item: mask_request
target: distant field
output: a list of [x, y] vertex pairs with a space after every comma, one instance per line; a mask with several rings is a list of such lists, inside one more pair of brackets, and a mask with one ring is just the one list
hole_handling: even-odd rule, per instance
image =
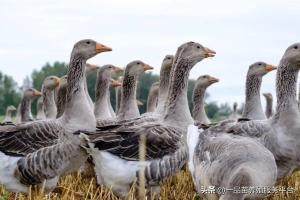
[[5, 116], [1, 116], [0, 114], [0, 122], [2, 122], [4, 120]]

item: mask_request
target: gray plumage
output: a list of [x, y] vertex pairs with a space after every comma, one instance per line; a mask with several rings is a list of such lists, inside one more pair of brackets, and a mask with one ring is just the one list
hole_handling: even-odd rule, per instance
[[3, 123], [13, 122], [12, 121], [12, 117], [13, 113], [14, 113], [18, 110], [12, 105], [11, 105], [7, 107], [6, 111], [5, 120], [4, 118]]
[[273, 115], [273, 97], [271, 93], [263, 93], [264, 96], [266, 100], [266, 104], [265, 113], [266, 117], [269, 118]]
[[47, 119], [55, 119], [57, 115], [57, 109], [55, 101], [55, 88], [59, 86], [60, 80], [58, 77], [54, 76], [49, 76], [44, 80], [42, 88], [42, 92], [43, 98], [42, 97], [44, 108], [44, 112], [46, 116]]
[[43, 101], [43, 97], [39, 97], [38, 101], [37, 102], [37, 111], [36, 120], [45, 120], [46, 118], [46, 116], [44, 110], [45, 110]]
[[66, 101], [67, 85], [67, 75], [60, 77], [60, 84], [57, 90], [56, 107], [57, 105], [57, 114], [56, 118], [58, 118], [62, 116], [64, 112], [65, 108]]
[[156, 108], [158, 100], [159, 88], [159, 82], [155, 82], [155, 84], [154, 82], [150, 88], [148, 95], [147, 102], [147, 112], [154, 112]]
[[35, 96], [41, 96], [41, 94], [40, 92], [33, 88], [29, 88], [24, 91], [23, 96], [21, 100], [20, 108], [21, 118], [21, 122], [26, 122], [33, 121], [31, 110], [31, 99]]

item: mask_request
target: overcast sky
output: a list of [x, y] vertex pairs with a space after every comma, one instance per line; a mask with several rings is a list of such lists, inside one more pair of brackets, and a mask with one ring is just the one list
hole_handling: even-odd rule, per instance
[[[211, 0], [207, 1], [199, 0], [152, 0], [148, 1], [136, 0], [63, 0], [23, 0], [0, 0], [0, 71], [11, 76], [21, 84], [24, 78], [34, 70], [42, 67], [46, 62], [63, 61], [68, 62], [71, 50], [75, 42], [81, 39], [90, 38], [98, 41], [113, 48], [113, 52], [105, 53], [99, 55], [88, 61], [99, 65], [110, 63], [122, 66], [135, 59], [140, 59], [155, 67], [154, 73], [158, 73], [162, 59], [167, 54], [174, 54], [178, 46], [187, 41], [193, 41], [198, 42], [216, 51], [218, 55], [214, 58], [205, 60], [196, 65], [192, 71], [191, 78], [196, 78], [201, 75], [208, 74], [220, 78], [220, 82], [208, 89], [210, 100], [215, 100], [219, 102], [242, 102], [244, 98], [244, 88], [245, 76], [249, 65], [257, 61], [264, 61], [271, 64], [277, 64], [286, 48], [292, 43], [300, 41], [300, 3], [296, 1], [253, 0], [249, 1], [233, 0], [221, 1]], [[275, 72], [271, 72], [263, 78], [262, 92], [274, 92], [274, 86]]]

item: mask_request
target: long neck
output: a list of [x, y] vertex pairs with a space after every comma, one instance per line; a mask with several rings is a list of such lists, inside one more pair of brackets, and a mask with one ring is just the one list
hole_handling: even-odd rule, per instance
[[94, 109], [94, 105], [93, 101], [90, 96], [88, 90], [87, 79], [87, 75], [85, 75], [84, 78], [84, 83], [85, 93], [89, 104], [92, 110]]
[[48, 88], [43, 87], [42, 91], [43, 95], [43, 101], [46, 117], [49, 119], [55, 119], [57, 114], [57, 108], [55, 102], [55, 97], [54, 90], [46, 89]]
[[271, 115], [272, 117], [273, 112], [273, 108], [272, 110], [273, 106], [273, 100], [271, 98], [267, 98], [266, 96], [266, 105], [265, 114], [268, 119]]
[[107, 99], [108, 107], [109, 108], [111, 117], [116, 117], [116, 114], [112, 106], [110, 96], [110, 91], [108, 91]]
[[120, 109], [121, 97], [121, 87], [117, 87], [115, 90], [116, 98], [116, 113], [118, 114]]
[[65, 111], [62, 118], [66, 122], [71, 123], [73, 128], [80, 127], [81, 129], [82, 124], [77, 123], [85, 122], [86, 129], [94, 128], [96, 125], [95, 117], [94, 116], [93, 111], [88, 101], [85, 89], [85, 70], [86, 60], [79, 56], [72, 56], [70, 62], [68, 70], [67, 88], [66, 99]]
[[171, 80], [168, 95], [168, 99], [166, 105], [166, 111], [164, 117], [164, 121], [169, 124], [180, 126], [184, 128], [193, 123], [193, 119], [189, 111], [187, 95], [189, 73], [192, 67], [190, 62], [186, 59], [180, 59], [176, 66], [174, 66]]
[[20, 106], [21, 114], [21, 122], [25, 122], [32, 121], [31, 106], [31, 97], [28, 97], [24, 96], [21, 101], [21, 108]]
[[103, 78], [101, 74], [98, 74], [96, 83], [95, 88], [95, 101], [94, 112], [96, 119], [105, 119], [111, 117], [108, 103], [109, 91], [109, 79], [105, 78]]
[[150, 90], [147, 100], [147, 112], [154, 112], [155, 109], [157, 104], [157, 99], [158, 95], [157, 97], [158, 92], [157, 90], [159, 89], [155, 88], [151, 90]]
[[247, 75], [246, 86], [246, 95], [245, 106], [243, 112], [243, 117], [246, 118], [255, 119], [257, 120], [266, 119], [266, 117], [263, 111], [261, 101], [260, 94], [260, 90], [261, 86], [262, 78], [261, 76], [253, 75]]
[[37, 120], [46, 119], [46, 117], [44, 111], [44, 104], [42, 100], [41, 102], [40, 98], [37, 103], [37, 114], [36, 118]]
[[118, 118], [121, 119], [127, 119], [136, 117], [140, 116], [139, 110], [136, 101], [136, 95], [137, 79], [138, 77], [137, 76], [133, 76], [125, 73], [124, 79], [123, 81], [121, 95], [121, 100], [120, 109], [118, 114]]
[[160, 114], [164, 114], [165, 109], [165, 105], [168, 98], [168, 94], [170, 78], [170, 71], [165, 69], [162, 66], [160, 73], [160, 82], [159, 87], [158, 102], [157, 107], [155, 111], [156, 113]]
[[210, 121], [207, 116], [204, 105], [204, 100], [205, 92], [207, 88], [207, 87], [196, 86], [193, 93], [193, 112], [192, 112], [194, 120], [205, 124], [210, 123]]
[[65, 108], [66, 101], [66, 97], [67, 87], [65, 86], [66, 87], [61, 87], [58, 89], [56, 102], [57, 110], [57, 114], [56, 118], [58, 118], [62, 116], [64, 112]]
[[298, 109], [297, 101], [296, 96], [296, 90], [297, 84], [298, 70], [297, 70], [292, 67], [288, 65], [291, 65], [283, 60], [280, 64], [277, 71], [276, 84], [276, 89], [277, 103], [276, 110], [275, 114], [273, 118], [274, 120], [287, 128], [291, 127], [296, 124], [299, 123], [300, 115]]

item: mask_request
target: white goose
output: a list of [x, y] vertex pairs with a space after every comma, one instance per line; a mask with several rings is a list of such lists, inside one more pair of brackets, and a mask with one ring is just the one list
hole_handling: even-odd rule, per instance
[[[85, 132], [90, 137], [86, 140], [90, 143], [88, 149], [94, 160], [98, 183], [112, 187], [112, 190], [120, 196], [125, 197], [128, 193], [131, 186], [136, 180], [140, 164], [144, 164], [146, 168], [145, 173], [147, 187], [152, 189], [157, 192], [159, 191], [159, 183], [179, 170], [186, 163], [187, 155], [185, 142], [186, 129], [189, 124], [194, 124], [188, 107], [187, 96], [187, 88], [189, 73], [193, 66], [205, 58], [214, 56], [216, 53], [208, 49], [197, 43], [189, 42], [179, 46], [175, 59], [172, 78], [170, 84], [169, 96], [167, 106], [167, 111], [162, 120], [154, 123], [149, 123], [128, 127], [119, 126], [115, 127], [106, 127], [106, 130], [89, 133]], [[141, 135], [146, 138], [146, 162], [139, 162], [138, 148]]]
[[[50, 162], [58, 157], [51, 157], [52, 153], [49, 152], [50, 146], [55, 145], [54, 150], [62, 145], [68, 145], [73, 132], [84, 129], [91, 131], [95, 130], [96, 122], [93, 111], [89, 105], [85, 91], [85, 68], [86, 60], [94, 56], [99, 53], [112, 50], [112, 49], [89, 39], [82, 40], [76, 43], [72, 51], [68, 72], [67, 96], [65, 110], [64, 114], [58, 119], [48, 120], [43, 120], [17, 125], [13, 127], [8, 126], [0, 129], [0, 162], [3, 163], [0, 167], [0, 184], [4, 185], [7, 190], [17, 192], [27, 192], [29, 184], [36, 185], [41, 185], [46, 178], [49, 184], [46, 184], [46, 189], [50, 190], [56, 182], [57, 171], [44, 167], [45, 163], [40, 163], [38, 159], [34, 159], [34, 164], [23, 164], [27, 162], [32, 163], [31, 156], [46, 156]], [[74, 162], [69, 166], [67, 162], [63, 164], [65, 173], [78, 169], [83, 164], [87, 157], [86, 153], [82, 151], [70, 151], [75, 153], [69, 155]], [[58, 174], [63, 173], [60, 170]], [[73, 147], [78, 149], [78, 146]]]

